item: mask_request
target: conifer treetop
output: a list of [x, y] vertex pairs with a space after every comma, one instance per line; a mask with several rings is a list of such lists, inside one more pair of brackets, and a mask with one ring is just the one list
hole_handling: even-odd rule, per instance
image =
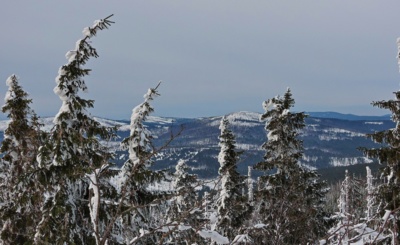
[[93, 107], [93, 101], [85, 101], [77, 96], [78, 91], [81, 90], [87, 93], [87, 87], [83, 79], [83, 77], [89, 74], [90, 69], [83, 69], [82, 66], [92, 57], [98, 58], [97, 50], [88, 43], [88, 40], [96, 35], [98, 31], [108, 28], [114, 22], [108, 19], [114, 15], [111, 15], [103, 19], [95, 21], [92, 27], [86, 27], [82, 32], [84, 37], [76, 42], [75, 49], [67, 52], [65, 56], [68, 61], [67, 63], [59, 68], [58, 75], [55, 80], [56, 80], [57, 85], [54, 89], [55, 94], [62, 100], [63, 104], [53, 122], [58, 125], [62, 120], [62, 115], [65, 113], [71, 113], [76, 114], [75, 111], [81, 112], [86, 107]]
[[130, 129], [130, 137], [126, 138], [121, 144], [123, 149], [128, 149], [129, 153], [129, 161], [135, 165], [140, 164], [140, 151], [149, 151], [150, 144], [151, 134], [145, 127], [143, 123], [147, 118], [154, 110], [150, 103], [156, 97], [160, 95], [157, 90], [161, 83], [160, 80], [158, 84], [155, 88], [150, 88], [144, 96], [144, 102], [135, 107], [132, 111]]
[[2, 108], [2, 113], [9, 113], [8, 117], [17, 120], [23, 118], [17, 118], [23, 115], [24, 113], [25, 117], [27, 113], [32, 113], [32, 112], [28, 105], [33, 101], [27, 98], [29, 93], [26, 93], [18, 83], [18, 77], [14, 74], [7, 78], [6, 83], [8, 87], [8, 91], [6, 93], [4, 100], [5, 104]]
[[89, 40], [96, 35], [98, 31], [108, 28], [113, 22], [109, 19], [113, 16], [111, 15], [104, 19], [95, 21], [92, 27], [86, 27], [83, 31], [84, 37], [76, 42], [75, 49], [71, 50], [66, 53], [67, 64], [63, 65], [59, 69], [58, 75], [55, 80], [57, 85], [54, 89], [55, 94], [57, 94], [62, 102], [62, 106], [53, 121], [55, 125], [51, 133], [50, 141], [41, 148], [37, 159], [41, 167], [60, 166], [74, 165], [84, 163], [84, 167], [95, 164], [98, 168], [103, 164], [100, 156], [108, 155], [104, 150], [101, 154], [97, 153], [92, 149], [101, 149], [97, 136], [103, 139], [108, 139], [113, 137], [112, 131], [113, 129], [101, 126], [99, 122], [95, 121], [87, 111], [87, 108], [93, 107], [94, 101], [81, 98], [78, 93], [81, 91], [87, 93], [87, 87], [84, 80], [84, 76], [88, 75], [91, 70], [83, 67], [91, 57], [98, 57], [96, 49], [92, 47]]
[[265, 161], [255, 166], [261, 170], [268, 171], [276, 167], [279, 171], [291, 164], [296, 164], [301, 157], [303, 148], [302, 142], [298, 137], [301, 130], [305, 127], [304, 119], [306, 116], [304, 112], [293, 113], [289, 110], [294, 106], [295, 101], [292, 97], [292, 93], [288, 87], [286, 93], [282, 96], [277, 96], [271, 99], [266, 100], [263, 105], [265, 113], [261, 115], [260, 120], [266, 122], [265, 128], [267, 132], [267, 142], [264, 143], [262, 147], [267, 151], [264, 157]]
[[[2, 113], [8, 113], [7, 117], [11, 120], [7, 128], [4, 133], [4, 140], [2, 143], [1, 152], [4, 153], [7, 151], [12, 151], [4, 158], [9, 159], [7, 158], [11, 157], [15, 159], [23, 157], [19, 154], [22, 154], [23, 156], [22, 149], [28, 150], [31, 147], [29, 142], [33, 142], [33, 139], [29, 138], [34, 136], [29, 134], [33, 132], [33, 130], [30, 119], [34, 113], [28, 104], [32, 103], [32, 100], [28, 98], [28, 95], [19, 84], [17, 76], [13, 74], [6, 81], [8, 88], [4, 100], [5, 104], [2, 108]], [[19, 148], [20, 153], [13, 152]]]

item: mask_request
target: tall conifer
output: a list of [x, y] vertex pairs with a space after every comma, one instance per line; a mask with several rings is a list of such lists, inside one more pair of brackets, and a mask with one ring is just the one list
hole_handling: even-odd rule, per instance
[[290, 111], [295, 103], [289, 88], [283, 97], [278, 96], [268, 100], [263, 103], [265, 111], [260, 120], [266, 120], [267, 142], [262, 146], [266, 152], [263, 161], [256, 165], [255, 169], [263, 171], [264, 175], [260, 178], [259, 189], [256, 193], [257, 202], [256, 206], [257, 222], [267, 226], [254, 230], [255, 241], [266, 244], [300, 244], [310, 242], [316, 239], [319, 233], [323, 232], [321, 210], [320, 203], [323, 197], [323, 185], [318, 180], [318, 175], [302, 166], [300, 162], [303, 152], [303, 145], [300, 136], [301, 131], [305, 126], [304, 120], [307, 116], [303, 113], [294, 113]]
[[98, 31], [108, 28], [113, 22], [109, 20], [110, 16], [102, 20], [95, 21], [92, 27], [88, 27], [83, 30], [84, 37], [76, 42], [75, 49], [67, 52], [66, 56], [68, 63], [60, 68], [56, 80], [57, 86], [53, 89], [63, 103], [54, 120], [55, 125], [50, 134], [49, 140], [41, 147], [38, 159], [40, 166], [47, 170], [45, 200], [42, 210], [42, 219], [37, 228], [35, 242], [39, 244], [47, 243], [86, 244], [94, 242], [98, 232], [92, 224], [91, 211], [88, 204], [92, 199], [93, 191], [89, 192], [89, 186], [91, 179], [87, 176], [103, 173], [98, 170], [104, 169], [112, 155], [100, 142], [100, 138], [107, 140], [113, 135], [111, 128], [104, 127], [94, 120], [87, 109], [93, 107], [94, 101], [84, 99], [79, 96], [79, 92], [86, 92], [87, 88], [84, 78], [91, 70], [83, 67], [89, 59], [98, 57], [96, 49], [91, 46], [90, 39], [96, 35]]
[[399, 231], [400, 223], [400, 163], [400, 153], [399, 149], [400, 145], [400, 91], [396, 91], [394, 100], [373, 102], [372, 104], [377, 107], [390, 110], [392, 114], [392, 121], [396, 124], [395, 128], [390, 129], [369, 134], [367, 136], [377, 143], [381, 143], [380, 147], [371, 149], [361, 148], [367, 157], [376, 158], [383, 166], [382, 171], [383, 183], [377, 187], [376, 194], [376, 201], [380, 204], [377, 211], [378, 211], [382, 217], [386, 212], [390, 212], [392, 217], [385, 225], [384, 234], [391, 236], [392, 241], [397, 245], [400, 241], [400, 235]]
[[155, 171], [151, 169], [155, 152], [152, 142], [153, 137], [151, 133], [144, 124], [150, 114], [154, 111], [151, 102], [155, 97], [159, 96], [157, 89], [160, 83], [156, 87], [148, 90], [144, 97], [144, 102], [135, 107], [132, 111], [130, 130], [130, 136], [124, 139], [121, 144], [122, 148], [129, 151], [129, 158], [122, 167], [118, 177], [120, 183], [117, 188], [120, 194], [120, 200], [123, 209], [126, 209], [121, 218], [123, 232], [125, 241], [128, 242], [134, 240], [136, 244], [148, 244], [155, 243], [157, 239], [156, 232], [149, 234], [143, 232], [145, 231], [154, 230], [159, 221], [152, 216], [152, 212], [160, 212], [158, 209], [160, 203], [156, 199], [161, 198], [162, 194], [155, 191], [149, 190], [149, 186], [154, 183], [163, 179], [164, 175], [163, 171]]
[[197, 198], [197, 192], [195, 188], [198, 184], [197, 176], [188, 172], [189, 168], [185, 160], [180, 159], [175, 168], [175, 172], [172, 177], [172, 196], [168, 201], [169, 204], [166, 211], [166, 218], [164, 222], [166, 224], [163, 228], [164, 233], [168, 236], [165, 240], [172, 244], [189, 243], [204, 244], [200, 236], [195, 233], [203, 224], [201, 218], [202, 213]]
[[217, 216], [218, 220], [216, 224], [216, 230], [222, 235], [228, 237], [228, 239], [232, 241], [238, 233], [247, 216], [249, 209], [246, 196], [243, 195], [243, 190], [245, 187], [245, 177], [240, 175], [237, 170], [237, 165], [239, 158], [240, 152], [236, 150], [236, 143], [234, 135], [230, 128], [229, 120], [224, 116], [220, 123], [220, 132], [219, 140], [220, 152], [218, 156], [218, 160], [220, 164], [219, 175], [221, 181], [221, 185], [218, 196], [217, 205]]
[[2, 225], [1, 238], [4, 243], [13, 244], [31, 243], [34, 232], [34, 228], [38, 221], [38, 216], [41, 199], [41, 187], [37, 184], [38, 176], [38, 166], [36, 160], [37, 152], [42, 139], [44, 138], [44, 133], [40, 130], [37, 116], [30, 107], [32, 100], [28, 98], [28, 95], [19, 84], [16, 75], [11, 75], [6, 82], [9, 88], [6, 94], [5, 100], [5, 104], [2, 108], [2, 112], [8, 114], [7, 116], [10, 120], [4, 134], [4, 140], [2, 141], [1, 150], [2, 156], [0, 164], [0, 181], [1, 185], [0, 206], [0, 218]]
[[[366, 135], [374, 142], [381, 144], [380, 147], [371, 149], [361, 148], [361, 149], [367, 157], [378, 159], [383, 166], [382, 171], [382, 176], [385, 182], [377, 187], [377, 202], [380, 203], [377, 211], [383, 216], [384, 215], [392, 218], [385, 221], [384, 227], [385, 225], [384, 233], [390, 235], [393, 244], [399, 244], [400, 242], [400, 189], [400, 123], [400, 90], [395, 92], [394, 93], [394, 98], [386, 101], [385, 100], [372, 102], [372, 105], [379, 108], [389, 110], [391, 114], [391, 120], [395, 123], [395, 127], [390, 129], [377, 132]], [[397, 58], [399, 66], [400, 64], [400, 38], [397, 39], [398, 51]]]

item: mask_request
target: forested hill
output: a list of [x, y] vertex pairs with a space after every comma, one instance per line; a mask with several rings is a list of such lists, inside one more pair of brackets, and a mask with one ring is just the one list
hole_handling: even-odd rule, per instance
[[[306, 127], [302, 134], [305, 150], [302, 162], [311, 167], [319, 169], [323, 168], [370, 163], [370, 159], [365, 158], [357, 148], [361, 146], [370, 147], [376, 146], [372, 141], [365, 137], [365, 134], [394, 127], [393, 123], [388, 116], [376, 117], [365, 117], [335, 113], [316, 113], [310, 112], [310, 117], [306, 118]], [[182, 130], [181, 134], [173, 140], [167, 148], [158, 154], [155, 165], [159, 168], [167, 168], [176, 164], [180, 158], [188, 161], [188, 165], [201, 177], [213, 177], [217, 175], [219, 166], [217, 156], [220, 149], [218, 143], [219, 127], [221, 116], [189, 119], [191, 118], [172, 118], [150, 117], [146, 123], [148, 128], [155, 137], [154, 142], [157, 147], [161, 147], [174, 134]], [[264, 153], [260, 146], [266, 141], [265, 123], [259, 120], [261, 114], [252, 112], [238, 112], [227, 115], [236, 138], [237, 148], [243, 151], [238, 168], [243, 175], [247, 172], [247, 167], [261, 161]], [[119, 140], [129, 136], [129, 120], [110, 120], [97, 118], [102, 124], [111, 125], [119, 125]], [[52, 118], [44, 118], [45, 129], [50, 129], [52, 125]], [[121, 164], [127, 159], [127, 155], [120, 154], [116, 160], [117, 164]], [[0, 122], [1, 138], [7, 124], [6, 120]], [[107, 142], [118, 152], [118, 142]]]
[[[377, 146], [370, 139], [366, 138], [365, 134], [394, 127], [394, 123], [387, 118], [378, 117], [367, 120], [348, 120], [333, 118], [322, 118], [310, 117], [306, 120], [306, 127], [301, 137], [304, 142], [305, 153], [302, 162], [313, 168], [322, 168], [370, 163], [370, 159], [365, 158], [357, 148], [361, 146], [368, 147]], [[156, 142], [159, 146], [170, 137], [170, 131], [177, 132], [183, 124], [184, 129], [180, 137], [173, 141], [170, 148], [160, 155], [159, 159], [165, 166], [182, 158], [189, 160], [189, 164], [205, 176], [216, 175], [218, 167], [217, 157], [219, 149], [218, 145], [219, 125], [221, 117], [209, 117], [193, 119], [174, 119], [162, 125], [156, 124], [150, 124], [152, 128], [158, 129], [158, 138]], [[264, 129], [265, 122], [259, 122], [260, 114], [249, 112], [237, 112], [227, 116], [233, 131], [236, 136], [237, 148], [243, 151], [239, 165], [239, 171], [243, 173], [247, 172], [247, 166], [252, 165], [262, 160], [264, 153], [260, 146], [266, 141], [266, 133]]]

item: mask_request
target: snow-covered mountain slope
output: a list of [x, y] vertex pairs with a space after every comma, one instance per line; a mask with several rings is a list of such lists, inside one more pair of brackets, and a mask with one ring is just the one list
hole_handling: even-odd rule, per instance
[[[377, 147], [372, 141], [365, 137], [365, 134], [383, 130], [393, 127], [393, 123], [385, 117], [369, 117], [368, 120], [348, 120], [332, 118], [317, 118], [311, 117], [306, 119], [306, 126], [302, 134], [305, 149], [302, 161], [305, 164], [313, 168], [321, 168], [369, 163], [373, 160], [365, 158], [361, 152], [356, 149], [359, 147]], [[217, 172], [219, 166], [216, 157], [219, 151], [218, 142], [219, 128], [218, 130], [219, 123], [222, 117], [212, 117], [187, 120], [183, 125], [184, 130], [178, 138], [173, 141], [169, 149], [163, 153], [163, 157], [159, 159], [163, 166], [167, 166], [180, 158], [188, 159], [190, 165], [202, 171], [206, 175], [210, 175]], [[244, 151], [242, 155], [238, 168], [244, 174], [247, 170], [247, 165], [253, 165], [261, 160], [264, 153], [260, 146], [266, 141], [266, 133], [264, 129], [265, 123], [259, 121], [261, 114], [250, 112], [239, 112], [226, 115], [231, 124], [233, 132], [235, 133], [237, 144], [237, 148]], [[170, 129], [167, 135], [158, 135], [157, 144], [160, 145], [170, 136], [170, 132], [177, 132], [179, 128], [179, 124], [177, 121]]]
[[[357, 148], [361, 146], [372, 147], [377, 146], [364, 136], [365, 134], [394, 127], [393, 123], [385, 117], [369, 117], [365, 120], [347, 120], [335, 118], [311, 117], [306, 119], [306, 128], [302, 134], [305, 150], [302, 162], [313, 168], [321, 168], [369, 163], [373, 160], [365, 158]], [[154, 141], [155, 147], [161, 147], [175, 134], [180, 131], [180, 135], [173, 140], [170, 145], [156, 156], [156, 166], [160, 168], [167, 168], [176, 164], [179, 159], [186, 159], [195, 172], [203, 176], [210, 177], [217, 174], [219, 166], [217, 159], [219, 149], [218, 145], [219, 125], [222, 116], [216, 117], [207, 117], [190, 119], [184, 118], [164, 118], [151, 116], [146, 124], [155, 137]], [[236, 137], [237, 149], [243, 151], [238, 167], [242, 173], [247, 173], [247, 166], [252, 165], [262, 160], [264, 153], [260, 146], [266, 141], [265, 123], [259, 121], [261, 114], [252, 112], [238, 112], [225, 115], [231, 124], [232, 130]], [[106, 142], [109, 146], [117, 150], [120, 155], [116, 159], [117, 164], [122, 164], [126, 159], [127, 154], [118, 150], [118, 142], [129, 135], [129, 121], [123, 120], [112, 120], [100, 118], [95, 119], [105, 126], [119, 126], [118, 139], [114, 142]], [[53, 126], [53, 118], [43, 118], [44, 130], [50, 130]], [[2, 136], [8, 121], [0, 121], [0, 135]], [[331, 113], [328, 115], [337, 115]]]

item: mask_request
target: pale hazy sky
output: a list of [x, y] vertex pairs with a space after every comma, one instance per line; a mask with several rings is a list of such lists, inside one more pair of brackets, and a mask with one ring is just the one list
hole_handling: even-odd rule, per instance
[[90, 111], [93, 115], [117, 119], [126, 119], [130, 117], [132, 108], [143, 101], [143, 94], [160, 80], [164, 81], [159, 90], [161, 96], [154, 101], [155, 115], [175, 117], [192, 117], [221, 115], [243, 110], [262, 112], [261, 102], [278, 94], [283, 94], [289, 86], [296, 101], [295, 111], [333, 111], [363, 115], [381, 115], [389, 112], [374, 108], [369, 104], [373, 101], [392, 98], [392, 92], [399, 89], [400, 76], [396, 58], [397, 49], [396, 40], [400, 35], [400, 0], [379, 1], [373, 0], [292, 1], [282, 0], [270, 1], [236, 0], [166, 1], [142, 1], [124, 0], [108, 1], [80, 0], [58, 1], [23, 1], [2, 1], [0, 11], [0, 97], [4, 97], [7, 88], [5, 84], [6, 77], [14, 73], [20, 77], [20, 83], [33, 99], [33, 107], [40, 116], [54, 116], [62, 104], [53, 91], [58, 68], [66, 63], [65, 52], [74, 48], [76, 40], [82, 37], [82, 28], [92, 25], [94, 20], [113, 14], [115, 23], [109, 30], [102, 31], [91, 41], [101, 57], [90, 62], [87, 67], [93, 69], [92, 73], [86, 80], [90, 92], [83, 97], [95, 100], [95, 108]]

